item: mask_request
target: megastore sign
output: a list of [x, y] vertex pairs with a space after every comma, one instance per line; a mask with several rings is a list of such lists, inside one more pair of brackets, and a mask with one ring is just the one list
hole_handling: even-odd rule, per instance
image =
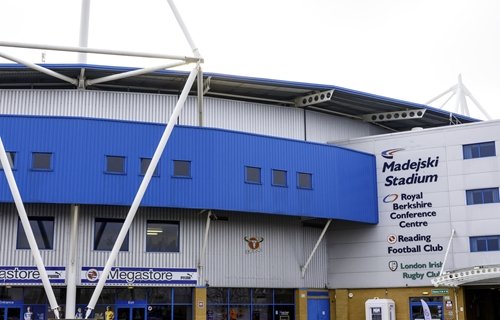
[[[40, 278], [40, 273], [36, 267], [16, 266], [0, 266], [0, 283], [3, 285], [27, 285], [29, 284], [42, 285], [42, 282]], [[65, 275], [66, 275], [64, 267], [46, 267], [47, 274], [49, 279], [50, 283], [56, 285], [58, 284], [63, 285], [65, 282]]]
[[[426, 154], [411, 152], [402, 148], [383, 150], [381, 154], [383, 162], [378, 172], [382, 182], [379, 186], [379, 191], [382, 195], [380, 203], [381, 215], [385, 215], [383, 220], [392, 227], [388, 228], [387, 243], [384, 255], [388, 258], [387, 268], [405, 282], [409, 281], [413, 282], [437, 276], [442, 265], [441, 256], [445, 249], [443, 245], [434, 239], [431, 226], [439, 220], [440, 210], [431, 199], [430, 192], [440, 180], [439, 172], [440, 156], [434, 148], [435, 154]], [[434, 258], [432, 254], [441, 254]]]
[[[119, 267], [111, 268], [111, 270], [106, 281], [106, 285], [114, 285], [118, 286], [123, 285], [129, 286], [130, 285], [146, 286], [155, 285], [155, 286], [162, 285], [196, 285], [198, 276], [197, 273], [197, 269], [181, 268], [141, 268]], [[82, 267], [81, 274], [81, 285], [96, 285], [101, 275], [104, 268], [102, 267]]]

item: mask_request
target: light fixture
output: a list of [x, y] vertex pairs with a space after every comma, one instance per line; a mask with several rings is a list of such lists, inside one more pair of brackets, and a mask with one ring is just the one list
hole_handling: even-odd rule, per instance
[[362, 120], [369, 122], [376, 122], [393, 121], [411, 119], [418, 119], [423, 117], [427, 109], [415, 109], [413, 110], [409, 110], [389, 112], [375, 113], [368, 114], [362, 115]]
[[334, 90], [332, 89], [333, 90], [324, 91], [307, 95], [305, 96], [294, 99], [294, 103], [296, 107], [303, 107], [312, 105], [323, 102], [330, 101], [333, 95]]

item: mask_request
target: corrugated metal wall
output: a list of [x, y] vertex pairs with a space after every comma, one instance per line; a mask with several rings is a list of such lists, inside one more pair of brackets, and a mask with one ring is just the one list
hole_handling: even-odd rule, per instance
[[[312, 260], [305, 277], [301, 278], [301, 267], [308, 257], [322, 230], [320, 229], [302, 226], [299, 218], [291, 217], [254, 215], [224, 212], [224, 216], [228, 217], [227, 221], [212, 220], [209, 232], [204, 272], [205, 277], [199, 279], [199, 285], [206, 285], [228, 287], [300, 287], [323, 288], [327, 282], [327, 258], [326, 241], [322, 242]], [[197, 211], [178, 209], [163, 209], [140, 207], [129, 232], [129, 251], [119, 253], [114, 265], [122, 267], [191, 268], [197, 267], [204, 236], [207, 212], [201, 213]], [[111, 251], [93, 251], [95, 218], [125, 218], [129, 208], [113, 206], [80, 206], [77, 254], [77, 268], [99, 266], [104, 266]], [[27, 205], [28, 216], [53, 216], [55, 224], [54, 249], [40, 251], [46, 266], [67, 266], [70, 242], [71, 208], [66, 205]], [[16, 250], [16, 241], [18, 217], [14, 204], [0, 204], [0, 232], [3, 241], [0, 247], [0, 265], [9, 266], [33, 266], [34, 262], [30, 250]], [[160, 253], [146, 252], [146, 224], [148, 220], [180, 221], [180, 253]], [[259, 251], [251, 251], [244, 237], [262, 238]], [[221, 213], [213, 212], [220, 217]]]
[[[305, 278], [301, 278], [301, 269], [320, 235], [321, 229], [306, 227], [301, 226], [300, 218], [274, 216], [254, 215], [250, 216], [242, 214], [226, 213], [228, 221], [214, 220], [211, 224], [209, 238], [206, 276], [204, 280], [211, 286], [250, 287], [308, 287], [323, 288], [327, 282], [327, 260], [326, 243], [322, 242], [307, 271]], [[250, 238], [254, 237], [261, 241], [259, 250], [250, 250], [244, 237]]]
[[[68, 226], [69, 226], [69, 218], [70, 206], [66, 205], [34, 205], [28, 204], [25, 206], [28, 216], [39, 216], [54, 217], [54, 230], [53, 241], [54, 250], [41, 250], [41, 256], [46, 266], [65, 266], [68, 261], [68, 254], [70, 238]], [[0, 204], [0, 233], [1, 237], [0, 254], [0, 265], [5, 266], [34, 266], [35, 263], [30, 249], [16, 249], [19, 216], [16, 208], [14, 204]]]
[[[177, 101], [178, 96], [157, 94], [74, 90], [0, 90], [0, 114], [85, 117], [160, 123], [167, 122]], [[225, 99], [205, 97], [203, 109], [203, 126], [227, 129], [300, 140], [305, 140], [323, 143], [330, 141], [362, 136], [379, 133], [372, 125], [353, 120], [304, 110], [297, 108], [283, 107]], [[197, 126], [199, 122], [199, 112], [197, 104], [197, 98], [190, 96], [187, 100], [177, 124]]]

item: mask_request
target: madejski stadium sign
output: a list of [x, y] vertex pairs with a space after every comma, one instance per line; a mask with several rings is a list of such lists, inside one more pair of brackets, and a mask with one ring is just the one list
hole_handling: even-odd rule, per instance
[[[193, 268], [142, 268], [120, 267], [116, 267], [111, 269], [105, 284], [120, 286], [140, 285], [144, 286], [151, 285], [159, 286], [164, 285], [196, 285], [198, 276], [197, 273], [197, 269]], [[96, 285], [103, 270], [103, 267], [82, 267], [81, 274], [81, 285]]]

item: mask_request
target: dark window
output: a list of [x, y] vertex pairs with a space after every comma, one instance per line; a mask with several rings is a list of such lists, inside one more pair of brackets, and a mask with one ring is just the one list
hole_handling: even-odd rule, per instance
[[191, 161], [175, 160], [173, 162], [174, 166], [174, 170], [173, 175], [175, 177], [191, 177]]
[[272, 172], [272, 184], [275, 186], [279, 186], [286, 187], [287, 185], [287, 171], [273, 169]]
[[492, 141], [490, 142], [479, 143], [473, 144], [463, 145], [463, 158], [465, 159], [469, 159], [487, 157], [496, 156], [495, 143], [496, 142]]
[[470, 237], [470, 251], [473, 252], [496, 251], [500, 251], [500, 235], [495, 235], [497, 236], [486, 236], [474, 237]]
[[[54, 217], [29, 217], [29, 222], [39, 249], [53, 249]], [[17, 245], [17, 249], [30, 249], [29, 243], [25, 233], [24, 229], [20, 220], [18, 222]]]
[[[140, 161], [140, 173], [141, 175], [145, 175], [148, 168], [150, 164], [152, 159], [150, 158], [141, 158]], [[153, 173], [153, 176], [159, 176], [159, 165], [157, 165]]]
[[297, 175], [297, 184], [298, 188], [307, 189], [312, 189], [312, 174], [308, 173], [304, 173], [298, 172]]
[[467, 190], [466, 193], [466, 197], [467, 205], [482, 204], [491, 203], [495, 203], [499, 202], [499, 189], [497, 188], [484, 188], [486, 189], [481, 189]]
[[250, 183], [257, 184], [261, 184], [261, 168], [255, 167], [246, 166], [245, 169], [245, 182]]
[[52, 153], [44, 153], [34, 152], [32, 155], [32, 169], [35, 170], [51, 170], [52, 168]]
[[[95, 222], [94, 239], [94, 250], [105, 250], [110, 251], [113, 247], [119, 234], [125, 220], [119, 219], [114, 219], [96, 218]], [[128, 251], [129, 247], [129, 237], [128, 232], [125, 237], [124, 241], [119, 251]]]
[[125, 172], [125, 157], [119, 156], [106, 156], [106, 172], [109, 173], [120, 174], [124, 174]]
[[146, 240], [146, 248], [147, 252], [179, 252], [179, 222], [152, 221], [147, 221]]
[[[16, 153], [14, 152], [6, 152], [8, 160], [12, 169], [15, 167], [15, 159]], [[2, 163], [0, 161], [0, 169], [3, 169]]]

